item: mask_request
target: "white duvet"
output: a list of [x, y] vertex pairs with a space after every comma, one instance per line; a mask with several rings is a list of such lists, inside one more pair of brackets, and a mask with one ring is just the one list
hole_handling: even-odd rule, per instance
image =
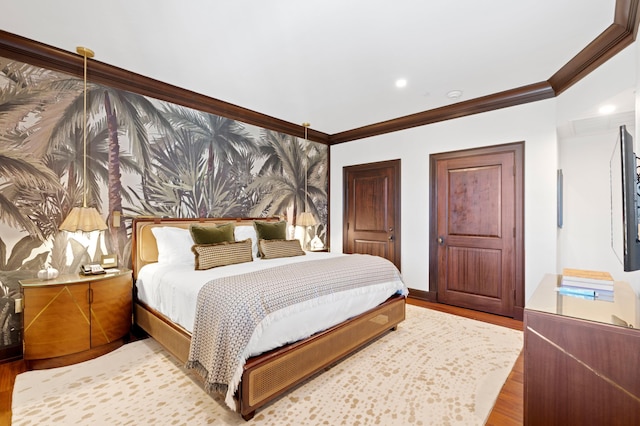
[[[136, 283], [138, 299], [192, 333], [198, 293], [201, 287], [212, 279], [237, 274], [241, 274], [285, 264], [346, 255], [345, 254], [308, 252], [305, 256], [301, 256], [266, 260], [260, 259], [245, 263], [200, 271], [194, 270], [193, 264], [155, 263], [144, 266], [139, 272]], [[403, 282], [399, 280], [366, 287], [369, 292], [355, 291], [345, 291], [343, 297], [321, 297], [317, 306], [300, 309], [294, 306], [275, 312], [264, 319], [263, 323], [268, 325], [262, 328], [259, 339], [256, 332], [251, 339], [246, 353], [252, 356], [301, 339], [328, 328], [379, 305], [393, 294], [400, 293], [406, 296], [409, 292]]]

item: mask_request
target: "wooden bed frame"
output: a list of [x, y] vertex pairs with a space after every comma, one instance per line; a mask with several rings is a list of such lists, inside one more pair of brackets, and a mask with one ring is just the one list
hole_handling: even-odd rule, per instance
[[[297, 342], [248, 359], [246, 363], [236, 397], [239, 412], [245, 420], [251, 419], [258, 408], [291, 389], [306, 379], [347, 356], [390, 330], [395, 330], [398, 324], [405, 319], [405, 300], [403, 296], [396, 295], [377, 307], [306, 339]], [[277, 218], [211, 219], [176, 219], [138, 218], [133, 221], [132, 242], [132, 264], [134, 281], [143, 265], [157, 262], [158, 250], [151, 229], [157, 226], [168, 226], [186, 228], [192, 223], [209, 224], [213, 225], [233, 221], [239, 226], [253, 226], [253, 220], [277, 221]], [[134, 323], [156, 340], [181, 362], [186, 363], [189, 353], [190, 333], [182, 327], [172, 322], [166, 317], [136, 299], [134, 303]]]

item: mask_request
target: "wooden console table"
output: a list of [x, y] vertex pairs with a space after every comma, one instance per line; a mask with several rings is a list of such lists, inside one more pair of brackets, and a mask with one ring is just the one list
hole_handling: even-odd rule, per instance
[[614, 301], [587, 300], [560, 294], [556, 291], [561, 279], [560, 275], [546, 275], [526, 305], [524, 312], [524, 425], [640, 425], [640, 312], [638, 308], [638, 297], [628, 283], [614, 282]]

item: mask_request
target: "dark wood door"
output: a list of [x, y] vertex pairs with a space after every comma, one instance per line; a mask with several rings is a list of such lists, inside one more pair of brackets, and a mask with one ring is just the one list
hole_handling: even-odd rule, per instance
[[362, 253], [380, 256], [388, 259], [400, 269], [400, 160], [387, 161], [346, 167], [343, 170], [345, 199], [344, 205], [343, 252], [348, 253]]
[[521, 170], [522, 144], [511, 144], [506, 146], [500, 146], [432, 156], [432, 173], [435, 173], [434, 194], [432, 198], [432, 211], [435, 215], [435, 220], [432, 224], [432, 246], [435, 250], [431, 272], [435, 272], [437, 297], [440, 302], [508, 316], [522, 317], [515, 311], [516, 299], [516, 289], [520, 285], [519, 293], [523, 293], [522, 270], [520, 258], [522, 234], [521, 211]]

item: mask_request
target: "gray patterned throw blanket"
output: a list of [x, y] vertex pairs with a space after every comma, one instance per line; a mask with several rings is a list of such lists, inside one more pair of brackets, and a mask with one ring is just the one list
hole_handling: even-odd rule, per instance
[[236, 410], [233, 396], [241, 379], [243, 367], [248, 356], [244, 352], [256, 328], [264, 326], [261, 321], [273, 312], [302, 302], [313, 303], [314, 298], [357, 288], [390, 282], [401, 281], [400, 273], [392, 263], [382, 257], [355, 254], [327, 259], [314, 260], [285, 265], [239, 275], [219, 278], [209, 281], [199, 292], [194, 326], [187, 368], [194, 368], [204, 378], [206, 391], [226, 394], [225, 402], [231, 409]]

